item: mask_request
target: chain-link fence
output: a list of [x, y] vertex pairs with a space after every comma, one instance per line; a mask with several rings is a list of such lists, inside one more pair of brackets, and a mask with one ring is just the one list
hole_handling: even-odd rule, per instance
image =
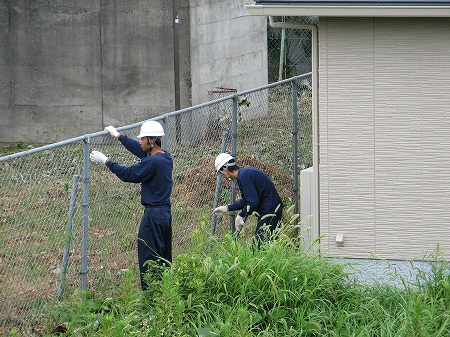
[[271, 27], [269, 19], [267, 28], [268, 46], [269, 82], [276, 82], [294, 76], [312, 71], [311, 57], [312, 49], [312, 34], [311, 30], [299, 28], [303, 25], [314, 24], [318, 23], [318, 17], [274, 17], [275, 21], [282, 26], [286, 23], [291, 28], [283, 28]]
[[[102, 296], [112, 293], [114, 281], [123, 270], [137, 265], [137, 232], [143, 210], [140, 200], [140, 185], [122, 182], [103, 165], [90, 165], [89, 152], [98, 149], [120, 164], [127, 166], [138, 160], [104, 130], [96, 133], [0, 158], [0, 264], [0, 335], [14, 328], [24, 335], [32, 336], [44, 331], [49, 319], [44, 308], [53, 306], [57, 299], [81, 288], [93, 293], [100, 291]], [[231, 220], [227, 217], [212, 220], [211, 211], [215, 204], [226, 204], [239, 197], [239, 190], [228, 181], [222, 181], [217, 177], [214, 167], [215, 155], [224, 151], [234, 154], [240, 167], [251, 166], [260, 168], [271, 177], [286, 205], [298, 203], [295, 184], [300, 169], [312, 166], [312, 139], [311, 92], [309, 87], [303, 85], [312, 75], [307, 74], [242, 93], [233, 93], [210, 102], [155, 118], [163, 124], [166, 134], [162, 146], [173, 155], [174, 162], [172, 203], [174, 259], [191, 245], [190, 234], [202, 221], [207, 223], [214, 235], [222, 235], [230, 231]], [[117, 128], [130, 137], [137, 137], [141, 123]], [[252, 236], [255, 227], [249, 218], [248, 231]]]

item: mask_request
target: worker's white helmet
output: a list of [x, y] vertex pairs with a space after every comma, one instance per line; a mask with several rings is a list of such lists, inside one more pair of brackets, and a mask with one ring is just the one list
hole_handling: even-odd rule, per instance
[[164, 130], [162, 126], [159, 122], [155, 121], [146, 121], [148, 122], [144, 122], [141, 126], [140, 133], [137, 137], [138, 138], [147, 137], [145, 136], [156, 137], [160, 137], [165, 135]]
[[232, 166], [236, 165], [236, 163], [233, 157], [227, 153], [221, 153], [216, 157], [215, 162], [216, 173], [217, 171], [218, 173], [220, 169], [224, 166]]

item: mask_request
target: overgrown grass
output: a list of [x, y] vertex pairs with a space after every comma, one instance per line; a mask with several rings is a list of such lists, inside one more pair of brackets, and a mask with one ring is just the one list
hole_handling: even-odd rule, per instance
[[28, 147], [33, 145], [27, 145], [23, 143], [5, 144], [0, 143], [0, 156], [3, 156], [18, 152], [25, 151]]
[[448, 262], [440, 258], [434, 260], [431, 274], [419, 273], [415, 284], [405, 283], [403, 289], [384, 284], [370, 285], [357, 282], [346, 270], [345, 264], [335, 262], [317, 253], [300, 250], [301, 238], [291, 236], [292, 226], [285, 226], [278, 234], [277, 239], [266, 243], [259, 249], [241, 237], [236, 240], [229, 234], [222, 239], [209, 236], [207, 226], [204, 222], [193, 234], [192, 241], [196, 243], [189, 251], [178, 256], [176, 263], [163, 271], [162, 279], [156, 279], [149, 275], [150, 288], [145, 292], [135, 292], [136, 271], [125, 271], [116, 287], [116, 296], [96, 299], [76, 297], [71, 301], [67, 301], [60, 307], [59, 322], [66, 322], [67, 336], [291, 336], [448, 336], [450, 332], [450, 281]]

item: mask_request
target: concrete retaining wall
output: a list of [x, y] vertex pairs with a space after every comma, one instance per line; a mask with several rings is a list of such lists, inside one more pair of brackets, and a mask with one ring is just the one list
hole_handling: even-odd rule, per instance
[[[16, 1], [0, 0], [0, 143], [50, 143], [102, 130], [105, 125], [119, 126], [134, 123], [175, 110], [173, 19], [172, 0], [106, 0], [62, 0], [54, 4], [47, 1]], [[262, 38], [266, 25], [262, 18], [248, 17], [243, 2], [237, 0], [217, 1], [199, 1], [179, 0], [179, 32], [180, 98], [181, 108], [207, 100], [208, 91], [216, 85], [229, 85], [243, 90], [267, 83], [265, 49], [261, 50], [263, 42], [259, 42], [250, 48], [250, 42]], [[209, 69], [209, 74], [201, 69]]]
[[198, 0], [192, 2], [191, 13], [191, 55], [192, 81], [196, 84], [192, 89], [192, 95], [193, 105], [208, 101], [207, 92], [219, 87], [232, 88], [241, 91], [267, 84], [267, 18], [260, 16], [249, 16], [244, 4], [254, 3], [252, 0]]

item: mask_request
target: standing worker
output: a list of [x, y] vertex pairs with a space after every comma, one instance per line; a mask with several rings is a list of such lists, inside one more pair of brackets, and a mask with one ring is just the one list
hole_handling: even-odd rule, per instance
[[241, 194], [241, 199], [235, 203], [218, 207], [213, 210], [213, 214], [223, 215], [230, 211], [241, 210], [235, 219], [235, 226], [236, 232], [240, 232], [245, 224], [245, 219], [255, 211], [258, 215], [258, 222], [256, 227], [255, 236], [259, 243], [265, 239], [263, 225], [268, 225], [271, 235], [281, 219], [282, 215], [283, 203], [273, 183], [265, 173], [258, 169], [250, 167], [244, 168], [240, 168], [233, 157], [227, 153], [220, 153], [215, 160], [215, 165], [216, 171], [224, 174], [227, 178], [232, 179], [237, 181]]
[[172, 262], [172, 222], [170, 198], [172, 190], [172, 180], [173, 160], [170, 153], [162, 149], [161, 137], [165, 135], [162, 125], [156, 121], [146, 121], [141, 127], [138, 141], [121, 134], [112, 126], [105, 127], [112, 137], [118, 138], [125, 148], [140, 159], [141, 161], [129, 167], [122, 166], [112, 161], [99, 151], [92, 151], [90, 155], [91, 161], [98, 163], [104, 163], [122, 182], [141, 183], [141, 202], [145, 209], [140, 225], [138, 235], [138, 258], [142, 290], [146, 290], [148, 286], [144, 280], [144, 275], [149, 269], [146, 262], [150, 260], [155, 261], [162, 266]]

